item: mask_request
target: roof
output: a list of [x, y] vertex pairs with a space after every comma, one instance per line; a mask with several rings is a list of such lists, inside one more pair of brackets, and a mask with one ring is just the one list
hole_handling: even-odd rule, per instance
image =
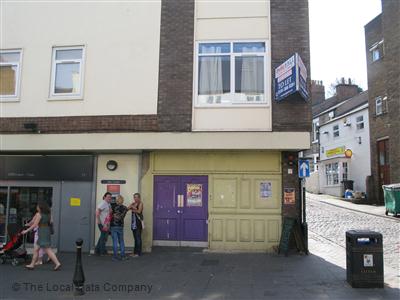
[[[317, 117], [330, 111], [335, 110], [335, 118], [345, 114], [354, 109], [367, 103], [368, 103], [368, 91], [364, 91], [349, 99], [339, 102], [335, 96], [328, 99], [320, 105], [313, 107], [313, 118]], [[330, 102], [325, 104], [328, 100]]]
[[368, 109], [368, 103], [366, 103], [346, 113], [336, 117], [322, 124], [320, 127], [321, 128], [334, 122], [348, 116], [349, 115], [356, 113], [365, 109]]
[[312, 106], [312, 115], [315, 116], [328, 109], [338, 104], [343, 100], [338, 99], [336, 96], [333, 96], [316, 105]]

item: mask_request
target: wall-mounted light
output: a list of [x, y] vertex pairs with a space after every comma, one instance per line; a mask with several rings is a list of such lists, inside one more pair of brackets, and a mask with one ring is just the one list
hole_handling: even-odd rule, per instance
[[322, 134], [329, 134], [329, 131], [323, 131]]
[[23, 124], [24, 128], [24, 129], [29, 130], [32, 132], [39, 133], [41, 132], [38, 130], [38, 126], [37, 123], [33, 123], [33, 122], [31, 123], [25, 123]]
[[362, 144], [362, 137], [360, 136], [358, 137], [356, 137], [356, 138], [358, 142], [358, 144]]
[[351, 123], [349, 122], [345, 122], [343, 126], [348, 127], [352, 126], [351, 125]]
[[107, 160], [106, 167], [109, 171], [115, 171], [117, 169], [118, 165], [118, 163], [114, 160], [109, 160], [108, 162]]

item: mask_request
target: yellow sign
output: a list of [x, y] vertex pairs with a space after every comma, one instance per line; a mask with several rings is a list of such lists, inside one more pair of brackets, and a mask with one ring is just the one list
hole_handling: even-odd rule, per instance
[[345, 153], [345, 148], [343, 145], [342, 147], [338, 147], [333, 149], [326, 150], [326, 156], [329, 157], [337, 155], [340, 155]]
[[79, 198], [70, 198], [70, 206], [81, 206], [81, 199]]

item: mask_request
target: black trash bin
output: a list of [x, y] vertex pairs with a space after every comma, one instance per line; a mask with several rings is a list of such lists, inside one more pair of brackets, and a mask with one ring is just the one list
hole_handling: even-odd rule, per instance
[[346, 232], [346, 256], [347, 282], [354, 288], [384, 288], [384, 275], [382, 234], [373, 231], [359, 230], [351, 230]]
[[354, 185], [354, 181], [352, 180], [344, 180], [342, 181], [343, 185], [343, 188], [345, 192], [348, 189], [353, 190], [354, 188], [353, 189]]

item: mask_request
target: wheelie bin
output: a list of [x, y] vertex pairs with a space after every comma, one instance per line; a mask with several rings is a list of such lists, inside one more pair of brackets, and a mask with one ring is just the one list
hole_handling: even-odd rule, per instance
[[395, 216], [400, 213], [400, 183], [397, 184], [385, 185], [382, 186], [384, 193], [384, 200], [385, 204], [386, 214], [391, 213]]

